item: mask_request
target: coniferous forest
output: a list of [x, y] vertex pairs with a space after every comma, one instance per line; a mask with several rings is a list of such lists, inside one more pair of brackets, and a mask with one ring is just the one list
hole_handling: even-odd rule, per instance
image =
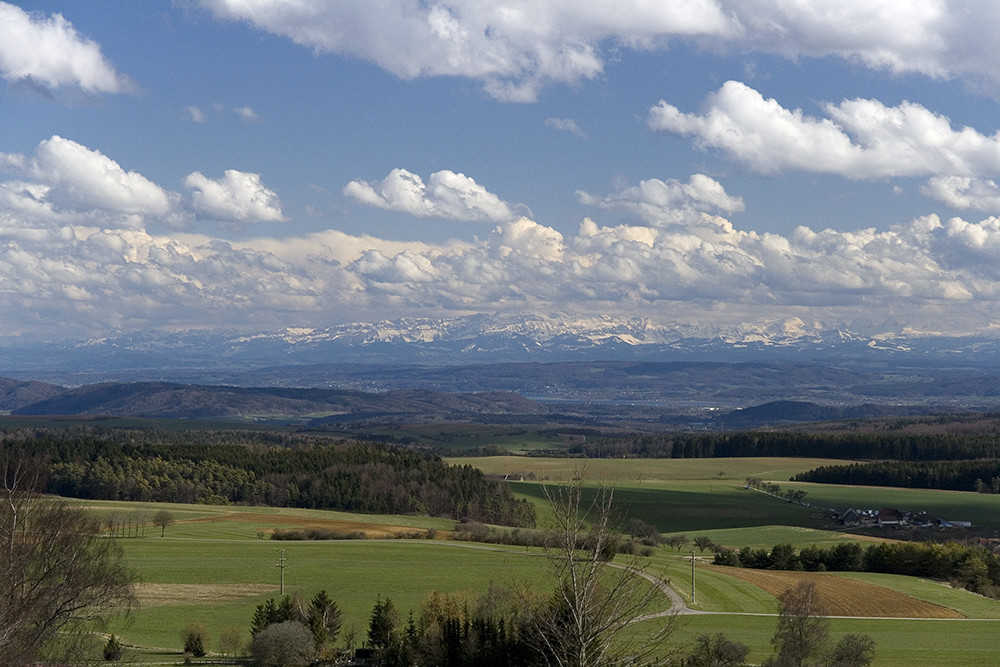
[[192, 431], [132, 430], [86, 427], [63, 429], [41, 428], [0, 431], [0, 452], [27, 452], [44, 467], [44, 491], [68, 497], [133, 501], [265, 505], [390, 514], [422, 514], [516, 526], [534, 526], [534, 508], [526, 501], [515, 499], [504, 482], [489, 479], [471, 466], [450, 466], [433, 454], [376, 443], [260, 431]]

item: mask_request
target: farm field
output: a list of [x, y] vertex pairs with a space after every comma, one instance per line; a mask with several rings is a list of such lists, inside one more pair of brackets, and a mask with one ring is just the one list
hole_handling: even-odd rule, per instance
[[[875, 640], [877, 645], [874, 664], [878, 667], [958, 667], [1000, 665], [1000, 620], [983, 620], [830, 619], [831, 640], [835, 641], [846, 633], [867, 634]], [[742, 642], [752, 649], [748, 659], [751, 664], [759, 664], [774, 653], [769, 641], [775, 627], [774, 617], [726, 614], [683, 617], [676, 636], [678, 641], [690, 643], [700, 634], [723, 632], [730, 638]]]
[[471, 590], [477, 596], [486, 592], [491, 582], [501, 586], [542, 584], [549, 568], [545, 559], [455, 543], [424, 541], [376, 541], [354, 540], [311, 542], [278, 542], [255, 540], [217, 540], [159, 537], [135, 540], [125, 545], [127, 558], [135, 565], [143, 582], [140, 591], [140, 608], [129, 625], [119, 631], [127, 642], [149, 647], [179, 648], [179, 632], [190, 621], [201, 621], [215, 638], [223, 628], [248, 629], [256, 605], [271, 597], [279, 597], [279, 571], [276, 567], [282, 549], [285, 557], [285, 593], [300, 593], [307, 598], [324, 588], [344, 612], [344, 630], [354, 627], [363, 639], [369, 614], [377, 595], [391, 598], [405, 620], [407, 610], [418, 610], [425, 595], [431, 591], [447, 592]]
[[431, 424], [409, 424], [367, 429], [351, 433], [356, 437], [392, 438], [396, 441], [414, 442], [422, 446], [437, 448], [443, 450], [470, 450], [490, 446], [516, 453], [538, 450], [560, 449], [573, 442], [573, 437], [563, 435], [549, 431], [540, 431], [533, 428], [515, 425], [496, 425], [461, 423], [433, 423]]
[[[119, 502], [76, 501], [106, 516], [167, 507], [178, 520], [159, 537], [159, 528], [145, 527], [145, 537], [121, 540], [127, 555], [142, 577], [140, 609], [120, 632], [127, 643], [148, 647], [138, 654], [140, 661], [181, 664], [179, 631], [190, 621], [204, 622], [215, 639], [224, 628], [247, 630], [255, 605], [279, 594], [278, 552], [286, 550], [285, 590], [309, 596], [323, 588], [344, 609], [344, 633], [354, 630], [360, 644], [375, 595], [390, 596], [405, 618], [409, 610], [416, 611], [427, 592], [469, 591], [478, 596], [491, 584], [549, 586], [549, 563], [535, 550], [453, 542], [446, 539], [456, 523], [452, 520], [412, 516], [378, 516], [296, 509], [189, 505], [141, 505]], [[738, 481], [753, 474], [780, 482], [795, 472], [794, 459], [649, 461], [640, 483], [637, 470], [620, 472], [615, 493], [625, 517], [640, 517], [665, 531], [708, 536], [718, 543], [765, 548], [785, 541], [799, 546], [869, 538], [824, 529], [815, 511], [743, 489]], [[846, 592], [860, 589], [857, 582], [867, 585], [865, 601], [918, 611], [872, 613], [873, 619], [830, 619], [834, 637], [847, 632], [869, 633], [878, 643], [877, 665], [931, 666], [999, 663], [1000, 603], [930, 581], [889, 575], [816, 573], [853, 614]], [[696, 610], [715, 613], [683, 616], [674, 643], [692, 641], [699, 634], [721, 632], [752, 647], [750, 659], [759, 662], [771, 654], [770, 638], [775, 626], [776, 594], [791, 573], [771, 573], [770, 583], [757, 573], [710, 566], [710, 554], [698, 558]], [[395, 539], [292, 542], [263, 539], [271, 530], [310, 527], [363, 532], [370, 537], [419, 534], [433, 539]], [[660, 549], [648, 561], [648, 571], [666, 579], [687, 600], [690, 596], [690, 550]], [[546, 525], [545, 499], [538, 482], [515, 482], [517, 493], [538, 503], [540, 525]], [[992, 498], [944, 491], [940, 501], [957, 506]], [[915, 620], [883, 617], [908, 614], [960, 617]], [[625, 461], [604, 462], [610, 471]], [[798, 462], [800, 467], [816, 465], [815, 461]], [[815, 485], [806, 485], [811, 500]]]
[[787, 481], [792, 475], [821, 466], [841, 464], [846, 461], [819, 458], [749, 457], [685, 459], [584, 459], [549, 457], [498, 456], [494, 457], [469, 457], [446, 459], [448, 463], [455, 465], [469, 464], [488, 474], [507, 475], [512, 479], [532, 473], [537, 480], [568, 481], [582, 471], [586, 479], [611, 484], [638, 483], [661, 481], [704, 480], [728, 481], [741, 483], [751, 476], [778, 482]]
[[[760, 526], [773, 524], [828, 529], [832, 527], [821, 508], [843, 510], [847, 508], [870, 509], [893, 507], [909, 511], [923, 511], [952, 520], [969, 520], [975, 525], [1000, 530], [1000, 494], [980, 494], [969, 492], [881, 487], [850, 486], [789, 482], [792, 475], [818, 466], [845, 463], [826, 459], [802, 459], [777, 457], [702, 459], [596, 459], [586, 460], [561, 458], [504, 456], [449, 459], [452, 464], [470, 464], [489, 474], [507, 475], [510, 480], [532, 479], [562, 482], [581, 474], [593, 485], [603, 483], [614, 487], [616, 496], [628, 507], [629, 516], [636, 516], [666, 532], [672, 532]], [[743, 489], [743, 482], [751, 476], [779, 484], [784, 489], [806, 490], [806, 500], [813, 508], [790, 504], [766, 495]], [[512, 489], [537, 502], [544, 497], [537, 482], [512, 481]]]

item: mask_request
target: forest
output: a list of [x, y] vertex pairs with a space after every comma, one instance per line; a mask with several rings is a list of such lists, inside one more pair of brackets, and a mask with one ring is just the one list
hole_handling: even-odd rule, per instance
[[989, 597], [1000, 598], [1000, 556], [985, 547], [964, 545], [956, 542], [941, 543], [924, 542], [877, 542], [864, 547], [857, 543], [841, 543], [826, 547], [812, 544], [797, 551], [791, 544], [777, 544], [770, 550], [745, 547], [739, 550], [722, 549], [717, 551], [714, 564], [761, 569], [819, 571], [848, 571], [886, 573], [928, 578], [955, 582], [969, 590]]
[[[646, 458], [781, 457], [811, 457], [836, 459], [913, 461], [970, 460], [1000, 457], [1000, 440], [992, 434], [980, 433], [917, 434], [876, 432], [872, 433], [835, 433], [788, 431], [730, 431], [706, 433], [674, 433], [646, 434], [575, 444], [564, 454], [594, 458], [620, 458], [625, 457]], [[544, 452], [549, 456], [558, 454], [554, 452]]]
[[421, 514], [531, 528], [535, 523], [534, 508], [526, 501], [515, 499], [504, 483], [489, 479], [471, 466], [450, 466], [433, 454], [376, 443], [265, 431], [191, 431], [177, 432], [89, 427], [39, 428], [0, 431], [0, 454], [27, 452], [45, 467], [45, 492], [68, 497], [128, 501], [266, 505], [391, 514]]
[[879, 461], [844, 465], [824, 466], [793, 476], [792, 481], [838, 484], [972, 491], [983, 493], [1000, 493], [1000, 458], [965, 461], [946, 460], [936, 461]]

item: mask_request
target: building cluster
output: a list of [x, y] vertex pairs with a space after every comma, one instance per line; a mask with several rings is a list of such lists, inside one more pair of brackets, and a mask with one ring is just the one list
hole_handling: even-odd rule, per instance
[[925, 512], [914, 513], [893, 508], [884, 507], [877, 510], [849, 508], [835, 515], [840, 524], [847, 526], [873, 527], [897, 529], [902, 528], [972, 528], [971, 521], [950, 520], [930, 515]]

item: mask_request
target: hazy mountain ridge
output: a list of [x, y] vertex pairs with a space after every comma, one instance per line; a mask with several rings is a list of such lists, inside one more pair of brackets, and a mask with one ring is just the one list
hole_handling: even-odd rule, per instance
[[248, 334], [230, 330], [149, 331], [60, 343], [13, 340], [0, 341], [0, 372], [99, 369], [109, 371], [128, 369], [210, 369], [236, 366], [243, 369], [283, 364], [346, 363], [420, 363], [445, 365], [529, 361], [657, 360], [742, 362], [772, 360], [800, 362], [929, 360], [933, 362], [1000, 364], [1000, 335], [952, 337], [902, 329], [893, 321], [877, 325], [866, 322], [829, 326], [793, 318], [725, 327], [709, 325], [663, 324], [647, 318], [573, 317], [558, 315], [519, 315], [497, 314], [448, 319], [410, 318], [370, 323], [352, 323], [323, 328], [289, 327], [275, 331]]
[[323, 389], [249, 388], [222, 386], [187, 385], [162, 382], [137, 382], [133, 383], [105, 383], [64, 390], [46, 399], [17, 405], [11, 412], [17, 415], [105, 415], [165, 418], [211, 418], [262, 415], [302, 416], [319, 413], [349, 415], [355, 419], [373, 416], [405, 415], [412, 420], [426, 415], [458, 417], [474, 414], [543, 414], [548, 410], [538, 403], [510, 393], [496, 392], [473, 394], [455, 394], [443, 392], [404, 390], [379, 393]]
[[10, 411], [22, 406], [45, 400], [64, 392], [66, 388], [44, 382], [32, 381], [23, 381], [0, 377], [0, 411]]

